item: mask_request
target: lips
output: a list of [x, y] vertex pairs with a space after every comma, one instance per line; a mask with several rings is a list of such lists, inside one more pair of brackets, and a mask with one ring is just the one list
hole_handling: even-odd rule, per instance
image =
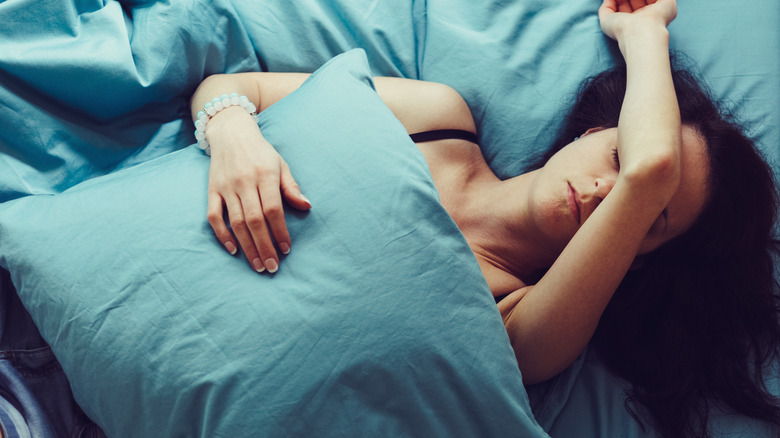
[[577, 194], [571, 183], [568, 183], [569, 190], [568, 193], [568, 204], [571, 211], [574, 217], [577, 221], [577, 223], [581, 224], [581, 214], [580, 207], [577, 201]]

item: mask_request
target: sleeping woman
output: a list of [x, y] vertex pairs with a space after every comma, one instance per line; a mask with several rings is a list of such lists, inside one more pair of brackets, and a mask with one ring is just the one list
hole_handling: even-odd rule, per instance
[[[592, 339], [608, 366], [633, 384], [633, 398], [642, 402], [659, 432], [667, 436], [705, 435], [708, 406], [716, 400], [728, 409], [780, 425], [778, 401], [765, 388], [761, 374], [769, 360], [778, 356], [778, 319], [772, 256], [778, 244], [772, 236], [777, 204], [773, 175], [752, 144], [722, 112], [689, 74], [673, 69], [669, 54], [667, 25], [677, 16], [675, 0], [605, 0], [598, 12], [603, 33], [616, 40], [626, 65], [587, 80], [557, 142], [535, 169], [503, 181], [490, 170], [477, 144], [476, 127], [467, 104], [456, 91], [444, 85], [397, 78], [375, 78], [376, 91], [409, 132], [426, 159], [442, 203], [465, 236], [496, 299], [526, 384], [546, 381], [568, 367]], [[265, 139], [250, 114], [240, 106], [231, 106], [203, 119], [212, 158], [208, 197], [208, 219], [219, 241], [234, 255], [240, 246], [255, 271], [272, 273], [279, 269], [279, 253], [289, 253], [292, 242], [285, 225], [282, 202], [301, 210], [310, 208], [284, 160]], [[193, 118], [214, 97], [233, 92], [245, 95], [261, 112], [297, 88], [308, 76], [296, 73], [245, 73], [207, 77], [192, 98]]]

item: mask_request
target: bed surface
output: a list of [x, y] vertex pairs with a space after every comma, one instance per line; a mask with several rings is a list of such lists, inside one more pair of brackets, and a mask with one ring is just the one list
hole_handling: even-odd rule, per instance
[[[552, 139], [581, 80], [612, 65], [618, 55], [615, 46], [601, 34], [595, 12], [600, 2], [529, 1], [405, 0], [382, 2], [371, 0], [331, 2], [307, 0], [292, 3], [281, 0], [192, 2], [114, 1], [35, 2], [24, 0], [0, 1], [0, 45], [0, 120], [0, 202], [35, 195], [53, 196], [81, 183], [175, 153], [187, 156], [192, 133], [187, 100], [202, 78], [213, 73], [248, 71], [314, 71], [334, 56], [354, 48], [363, 49], [372, 73], [442, 82], [454, 87], [466, 98], [477, 120], [481, 147], [493, 170], [504, 178], [521, 172]], [[689, 0], [678, 4], [678, 17], [670, 27], [672, 48], [681, 51], [723, 100], [737, 111], [778, 173], [780, 167], [780, 48], [780, 8], [775, 1], [754, 2], [749, 8], [731, 1]], [[528, 389], [529, 402], [538, 423], [554, 437], [612, 436], [639, 437], [654, 436], [636, 424], [624, 409], [623, 383], [606, 372], [592, 351], [587, 349], [571, 368], [549, 383]], [[773, 436], [772, 430], [739, 417], [720, 414], [713, 423], [717, 436]], [[525, 391], [519, 390], [513, 415], [523, 419]], [[483, 302], [479, 314], [488, 321], [498, 316]], [[397, 311], [420, 318], [416, 310], [400, 307]], [[780, 382], [775, 377], [768, 382], [780, 394]], [[534, 420], [514, 420], [534, 429]]]

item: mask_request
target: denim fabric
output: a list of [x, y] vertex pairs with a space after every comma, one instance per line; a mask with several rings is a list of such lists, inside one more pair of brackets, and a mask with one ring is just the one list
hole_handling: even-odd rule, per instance
[[4, 398], [0, 397], [0, 432], [4, 438], [31, 438], [30, 430], [26, 422], [21, 414], [15, 406], [10, 403]]
[[5, 438], [19, 437], [46, 438], [55, 437], [92, 438], [105, 436], [101, 430], [87, 417], [74, 401], [67, 379], [50, 348], [41, 337], [37, 329], [16, 295], [6, 271], [0, 272], [0, 424]]

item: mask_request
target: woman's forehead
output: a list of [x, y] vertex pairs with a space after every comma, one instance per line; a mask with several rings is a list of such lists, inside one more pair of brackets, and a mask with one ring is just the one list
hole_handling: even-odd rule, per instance
[[689, 229], [703, 210], [709, 195], [709, 161], [706, 144], [698, 131], [693, 128], [684, 125], [682, 131], [681, 166], [681, 177], [680, 186], [668, 205], [667, 210], [668, 225], [666, 233], [671, 234], [670, 238], [676, 237]]

